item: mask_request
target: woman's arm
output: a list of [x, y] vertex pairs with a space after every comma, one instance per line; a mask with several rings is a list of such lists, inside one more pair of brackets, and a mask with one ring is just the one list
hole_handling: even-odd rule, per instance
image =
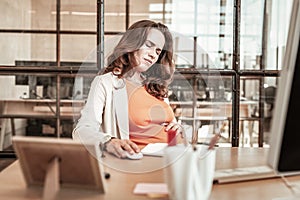
[[[79, 140], [83, 143], [95, 143], [100, 146], [100, 145], [104, 146], [104, 149], [109, 152], [120, 158], [126, 158], [125, 150], [132, 154], [135, 152], [139, 152], [140, 150], [136, 144], [127, 139], [123, 139], [115, 138], [115, 135], [108, 134], [103, 132], [102, 127], [102, 123], [105, 123], [102, 116], [105, 109], [108, 109], [106, 112], [114, 112], [112, 111], [105, 107], [107, 99], [108, 93], [112, 93], [112, 89], [109, 91], [108, 87], [103, 86], [108, 82], [104, 83], [100, 75], [93, 80], [86, 104], [81, 112], [81, 116], [72, 134], [73, 138]], [[111, 115], [114, 117], [114, 114]]]
[[[180, 123], [178, 123], [175, 117], [175, 115], [173, 119], [170, 123], [164, 125], [166, 126], [165, 131], [173, 130], [176, 131], [176, 134], [183, 134], [183, 129]], [[168, 98], [164, 98], [164, 102], [166, 102], [170, 107], [170, 103]], [[170, 108], [173, 110], [171, 107]]]
[[111, 139], [111, 135], [103, 132], [101, 126], [103, 122], [102, 117], [106, 99], [107, 95], [107, 91], [106, 91], [102, 82], [101, 76], [96, 76], [92, 82], [87, 101], [84, 107], [81, 112], [81, 116], [76, 126], [73, 131], [72, 135], [73, 139], [79, 140], [83, 143], [88, 143], [95, 142], [99, 144], [107, 142]]

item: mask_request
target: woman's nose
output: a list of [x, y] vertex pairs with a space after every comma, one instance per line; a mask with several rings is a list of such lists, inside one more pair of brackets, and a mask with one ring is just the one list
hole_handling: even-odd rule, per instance
[[151, 49], [151, 51], [149, 53], [150, 58], [153, 59], [155, 58], [155, 50]]
[[153, 59], [156, 57], [154, 55], [150, 53], [149, 56], [152, 60]]

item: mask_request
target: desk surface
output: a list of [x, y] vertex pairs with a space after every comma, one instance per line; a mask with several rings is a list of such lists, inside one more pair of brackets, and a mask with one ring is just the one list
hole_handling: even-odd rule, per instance
[[[163, 159], [155, 157], [145, 157], [141, 160], [136, 161], [126, 160], [120, 160], [107, 154], [106, 158], [108, 162], [104, 169], [111, 174], [110, 179], [106, 180], [106, 194], [100, 194], [94, 191], [78, 189], [61, 189], [58, 195], [58, 199], [98, 199], [96, 200], [107, 199], [111, 200], [118, 199], [149, 199], [145, 196], [139, 196], [132, 193], [134, 187], [136, 183], [143, 182], [159, 183], [163, 182], [163, 169], [152, 171], [148, 169], [159, 167]], [[291, 193], [280, 178], [275, 178], [271, 179], [227, 184], [213, 185], [210, 200], [242, 200], [264, 199], [265, 200], [292, 195]], [[0, 173], [0, 196], [9, 199], [40, 199], [43, 191], [41, 187], [26, 188], [18, 160]], [[268, 151], [269, 150], [260, 148], [217, 148], [217, 157], [216, 168], [219, 169], [231, 167], [242, 167], [264, 165]], [[117, 166], [126, 166], [130, 168], [136, 167], [137, 169], [141, 169], [146, 166], [146, 169], [152, 172], [138, 173], [126, 173], [113, 169]], [[288, 177], [287, 179], [293, 183], [300, 184], [300, 176]]]

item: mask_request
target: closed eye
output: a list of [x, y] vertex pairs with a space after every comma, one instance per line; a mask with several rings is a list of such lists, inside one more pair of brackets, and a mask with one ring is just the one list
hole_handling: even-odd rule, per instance
[[[145, 44], [147, 48], [148, 47], [151, 48], [156, 46], [154, 43], [149, 40], [146, 40]], [[156, 54], [159, 55], [160, 55], [160, 54], [162, 50], [160, 48], [156, 48]]]

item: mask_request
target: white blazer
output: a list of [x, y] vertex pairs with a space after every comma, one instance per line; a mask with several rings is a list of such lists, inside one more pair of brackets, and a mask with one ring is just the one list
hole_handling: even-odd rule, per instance
[[129, 132], [128, 109], [128, 101], [125, 81], [119, 78], [111, 73], [107, 73], [102, 75], [96, 76], [92, 82], [87, 101], [84, 107], [81, 112], [81, 116], [76, 126], [73, 131], [72, 135], [73, 139], [81, 140], [81, 142], [86, 143], [94, 143], [98, 144], [103, 143], [107, 141], [112, 137], [123, 139], [129, 139]]

